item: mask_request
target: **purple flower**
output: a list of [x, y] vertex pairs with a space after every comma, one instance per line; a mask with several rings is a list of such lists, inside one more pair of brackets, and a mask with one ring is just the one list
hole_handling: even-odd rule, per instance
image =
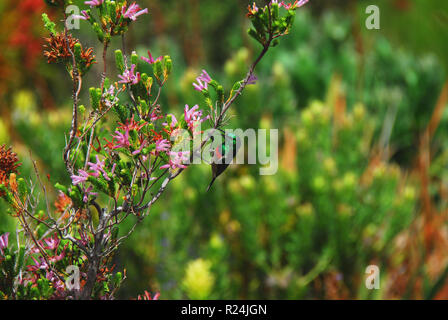
[[119, 131], [115, 131], [116, 135], [112, 137], [116, 140], [116, 143], [113, 148], [114, 149], [123, 148], [127, 148], [130, 146], [129, 135], [129, 130], [130, 129], [126, 128], [124, 134]]
[[200, 91], [207, 90], [208, 88], [207, 83], [202, 81], [198, 78], [196, 79], [197, 83], [193, 83], [193, 87], [195, 88], [195, 90], [202, 92]]
[[199, 79], [204, 82], [209, 83], [212, 81], [211, 77], [209, 75], [206, 70], [203, 69], [201, 75], [196, 79]]
[[293, 3], [293, 8], [298, 8], [304, 5], [310, 1], [308, 0], [301, 0], [299, 1], [295, 1], [294, 5]]
[[247, 84], [250, 85], [256, 84], [256, 81], [259, 79], [253, 74], [252, 73], [248, 79]]
[[84, 194], [83, 199], [84, 204], [85, 203], [89, 202], [88, 201], [89, 196], [97, 196], [98, 194], [94, 192], [90, 192], [93, 190], [93, 186], [89, 186], [88, 188], [83, 190]]
[[[110, 107], [114, 105], [119, 102], [119, 98], [116, 96], [115, 95], [115, 87], [112, 85], [103, 93], [102, 98], [104, 102], [107, 107]], [[117, 93], [118, 95], [118, 92]]]
[[104, 169], [105, 164], [105, 160], [101, 161], [99, 159], [98, 155], [96, 155], [96, 163], [94, 163], [88, 162], [87, 165], [88, 165], [90, 170], [94, 171], [95, 172], [89, 174], [96, 177], [98, 177], [101, 173], [103, 176], [106, 180], [110, 181], [110, 179]]
[[122, 13], [124, 18], [128, 18], [134, 21], [135, 21], [137, 17], [143, 14], [148, 13], [148, 9], [146, 8], [142, 10], [139, 9], [141, 9], [138, 4], [134, 3], [130, 5], [127, 9], [127, 11], [125, 5], [122, 9]]
[[111, 99], [105, 99], [105, 105], [108, 107], [110, 107], [118, 103], [119, 102], [119, 98], [118, 97], [114, 97]]
[[209, 118], [209, 116], [202, 118], [202, 110], [198, 110], [200, 106], [196, 105], [194, 106], [190, 109], [188, 105], [185, 105], [184, 114], [184, 118], [187, 123], [188, 127], [192, 130], [194, 130], [197, 125], [205, 120]]
[[47, 271], [46, 274], [46, 280], [47, 278], [50, 282], [51, 280], [52, 285], [58, 292], [63, 293], [65, 290], [65, 286], [63, 282], [58, 278], [56, 276], [53, 271]]
[[47, 246], [46, 245], [45, 249], [50, 250], [55, 250], [58, 248], [60, 241], [56, 234], [54, 236], [49, 238], [45, 238], [44, 241], [45, 242]]
[[165, 139], [161, 139], [156, 141], [156, 145], [155, 149], [156, 153], [165, 152], [169, 151], [170, 147], [170, 143], [169, 141]]
[[[299, 8], [307, 3], [308, 3], [309, 0], [296, 0], [293, 5], [292, 3], [285, 4], [285, 3], [283, 0], [279, 5], [279, 7], [283, 7], [288, 10], [290, 9], [294, 9]], [[279, 2], [276, 0], [275, 0], [272, 0], [270, 4]]]
[[124, 75], [118, 75], [118, 76], [121, 80], [117, 82], [119, 83], [123, 83], [127, 84], [128, 83], [137, 84], [140, 80], [140, 74], [138, 71], [136, 74], [134, 73], [136, 65], [134, 63], [131, 67], [131, 69], [126, 69], [123, 74]]
[[49, 267], [44, 258], [43, 257], [39, 257], [40, 262], [33, 257], [30, 257], [34, 260], [35, 264], [34, 266], [29, 266], [30, 270], [31, 271], [35, 271], [40, 270], [38, 269], [45, 270], [49, 268]]
[[168, 126], [169, 125], [171, 129], [175, 129], [174, 128], [177, 124], [178, 122], [175, 116], [176, 115], [170, 114], [169, 114], [171, 117], [171, 123], [169, 124], [167, 123], [163, 123], [164, 126]]
[[116, 168], [116, 163], [114, 163], [111, 170], [111, 174], [113, 175]]
[[173, 151], [169, 152], [170, 158], [169, 163], [160, 167], [160, 169], [170, 168], [173, 170], [179, 168], [186, 168], [186, 166], [182, 163], [189, 160], [188, 154], [191, 152], [187, 151], [171, 152]]
[[78, 170], [78, 175], [72, 175], [71, 177], [73, 185], [76, 185], [80, 183], [84, 182], [88, 179], [89, 175], [87, 172], [81, 169]]
[[138, 300], [158, 300], [160, 296], [160, 293], [156, 293], [153, 297], [151, 297], [151, 293], [149, 293], [149, 292], [145, 290], [144, 293], [144, 295], [138, 295]]
[[75, 19], [88, 20], [90, 19], [90, 17], [87, 12], [88, 11], [82, 10], [81, 13], [81, 15], [73, 15], [74, 20]]
[[9, 232], [6, 233], [0, 236], [0, 251], [3, 255], [3, 249], [8, 247]]
[[212, 80], [211, 78], [205, 70], [202, 70], [202, 71], [201, 75], [196, 78], [196, 82], [198, 83], [193, 83], [193, 88], [194, 86], [195, 90], [200, 91], [206, 90], [208, 89], [208, 85]]
[[91, 0], [89, 1], [85, 1], [84, 4], [86, 5], [90, 5], [90, 7], [99, 6], [105, 1], [103, 0]]
[[164, 117], [160, 115], [159, 116], [157, 112], [152, 112], [150, 116], [150, 121], [153, 122], [157, 121], [158, 120], [163, 118]]
[[143, 57], [141, 57], [141, 59], [150, 64], [152, 64], [157, 61], [161, 61], [162, 60], [162, 56], [161, 56], [154, 60], [149, 50], [148, 49], [148, 54], [149, 58]]
[[136, 155], [142, 152], [142, 151], [146, 144], [146, 141], [143, 141], [140, 145], [140, 147], [136, 150], [132, 152], [132, 155]]

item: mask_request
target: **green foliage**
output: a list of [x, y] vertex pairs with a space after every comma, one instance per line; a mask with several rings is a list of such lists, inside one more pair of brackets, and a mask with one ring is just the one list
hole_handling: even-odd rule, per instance
[[56, 34], [55, 26], [56, 26], [54, 22], [51, 21], [46, 13], [43, 13], [42, 16], [42, 20], [44, 23], [45, 28], [51, 33]]
[[[384, 271], [391, 267], [390, 262], [396, 255], [396, 241], [416, 217], [418, 184], [407, 178], [406, 168], [389, 161], [373, 162], [371, 156], [380, 140], [400, 151], [415, 143], [418, 131], [424, 128], [443, 82], [444, 72], [433, 56], [417, 57], [405, 51], [397, 50], [381, 35], [371, 44], [373, 48], [360, 55], [351, 34], [351, 20], [343, 15], [328, 13], [317, 19], [298, 11], [294, 28], [280, 47], [273, 51], [257, 72], [259, 79], [270, 78], [247, 88], [245, 94], [237, 99], [235, 112], [238, 116], [231, 123], [231, 127], [254, 128], [287, 128], [294, 133], [295, 142], [282, 140], [282, 150], [295, 149], [293, 165], [283, 166], [275, 176], [259, 177], [257, 166], [232, 166], [216, 185], [214, 193], [204, 193], [204, 187], [211, 177], [207, 166], [192, 166], [179, 181], [175, 181], [163, 206], [154, 205], [150, 218], [142, 229], [152, 228], [153, 234], [138, 231], [121, 255], [124, 261], [137, 256], [135, 264], [126, 266], [130, 272], [139, 273], [139, 265], [148, 265], [146, 274], [153, 287], [172, 298], [190, 297], [191, 292], [181, 285], [188, 273], [186, 266], [197, 258], [212, 262], [210, 269], [215, 280], [210, 298], [329, 298], [328, 288], [315, 286], [331, 276], [337, 278], [340, 296], [346, 287], [347, 297], [372, 298], [363, 287], [363, 278], [366, 266], [374, 262]], [[242, 49], [226, 62], [225, 72], [230, 83], [235, 83], [233, 90], [238, 90], [242, 71], [250, 62], [248, 50]], [[339, 95], [346, 97], [346, 111], [335, 118], [334, 86], [339, 80]], [[384, 140], [384, 120], [390, 117], [394, 102], [397, 106], [396, 120], [389, 139]], [[182, 101], [195, 101], [202, 98], [199, 92], [193, 99], [182, 85], [182, 79], [190, 79], [188, 70], [180, 80]], [[398, 164], [409, 163], [415, 158], [413, 153], [395, 155]], [[128, 278], [129, 285], [138, 292], [145, 288]], [[431, 282], [429, 293], [438, 290], [437, 282]], [[280, 163], [286, 155], [284, 151], [279, 156]], [[123, 295], [129, 294], [125, 286]]]

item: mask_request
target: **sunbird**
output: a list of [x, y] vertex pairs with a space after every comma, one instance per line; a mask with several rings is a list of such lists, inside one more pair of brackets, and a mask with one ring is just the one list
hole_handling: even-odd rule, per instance
[[[212, 171], [212, 179], [210, 183], [207, 188], [207, 192], [209, 191], [216, 178], [224, 172], [231, 162], [235, 157], [238, 151], [241, 146], [241, 141], [239, 137], [232, 133], [226, 134], [221, 130], [222, 134], [222, 138], [223, 137], [221, 145], [218, 145], [213, 151], [213, 157], [211, 165]], [[214, 136], [211, 136], [212, 143], [214, 140]]]

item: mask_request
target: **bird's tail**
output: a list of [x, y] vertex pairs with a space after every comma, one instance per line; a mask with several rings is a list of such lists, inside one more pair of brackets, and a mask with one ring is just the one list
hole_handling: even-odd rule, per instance
[[214, 177], [208, 186], [206, 191], [207, 193], [210, 189], [216, 178], [217, 177]]

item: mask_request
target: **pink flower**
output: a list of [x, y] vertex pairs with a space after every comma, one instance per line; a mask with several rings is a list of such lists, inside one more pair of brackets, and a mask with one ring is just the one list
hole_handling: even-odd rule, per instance
[[252, 8], [249, 4], [248, 9], [249, 11], [248, 15], [249, 17], [254, 15], [254, 14], [258, 12], [259, 8], [257, 7], [255, 2], [254, 1]]
[[90, 192], [93, 190], [93, 186], [91, 184], [88, 188], [83, 190], [84, 194], [83, 197], [83, 202], [86, 203], [88, 202], [89, 196], [97, 196], [98, 194], [94, 192]]
[[164, 126], [168, 126], [169, 125], [171, 129], [174, 129], [178, 123], [177, 119], [176, 119], [175, 115], [171, 114], [169, 114], [171, 117], [171, 122], [170, 124], [166, 123], [163, 123]]
[[3, 255], [3, 249], [8, 247], [9, 232], [7, 232], [0, 236], [0, 251]]
[[89, 1], [85, 1], [84, 4], [86, 5], [90, 5], [90, 7], [99, 6], [105, 1], [103, 0], [91, 0]]
[[151, 292], [149, 292], [145, 290], [144, 293], [144, 295], [138, 295], [138, 300], [158, 300], [160, 296], [160, 293], [156, 293], [152, 298], [150, 293]]
[[170, 149], [170, 143], [169, 141], [165, 139], [160, 139], [162, 140], [157, 140], [156, 143], [155, 151], [157, 154], [161, 152], [168, 152]]
[[112, 107], [110, 106], [114, 105], [119, 102], [119, 98], [116, 96], [115, 95], [115, 87], [112, 85], [111, 85], [108, 90], [104, 92], [102, 97], [107, 107]]
[[206, 90], [208, 89], [208, 85], [212, 80], [211, 78], [205, 70], [202, 70], [202, 73], [196, 78], [196, 82], [198, 83], [193, 83], [193, 88], [194, 86], [195, 90], [200, 91]]
[[187, 123], [188, 127], [193, 131], [197, 126], [200, 123], [209, 118], [209, 116], [202, 118], [202, 110], [198, 110], [199, 106], [197, 105], [193, 106], [190, 110], [188, 105], [185, 105], [184, 114], [184, 118]]
[[292, 5], [293, 9], [302, 7], [304, 5], [310, 1], [308, 0], [301, 0], [299, 1], [294, 1], [296, 2]]
[[39, 257], [39, 260], [37, 260], [33, 257], [31, 257], [35, 263], [35, 265], [31, 266], [32, 265], [28, 266], [28, 270], [31, 271], [36, 271], [40, 269], [41, 270], [45, 270], [49, 268], [49, 265], [48, 265], [43, 257]]
[[[286, 4], [285, 3], [283, 0], [279, 5], [279, 7], [283, 7], [288, 10], [290, 9], [294, 9], [299, 8], [309, 2], [309, 0], [298, 0], [293, 3], [295, 4], [290, 3]], [[271, 4], [273, 3], [277, 3], [277, 0], [273, 0], [272, 2], [271, 0]]]
[[182, 163], [189, 160], [188, 154], [191, 152], [187, 151], [183, 151], [175, 152], [171, 151], [170, 153], [169, 151], [170, 158], [169, 163], [160, 167], [160, 169], [170, 168], [173, 170], [179, 168], [186, 168], [186, 166]]
[[196, 79], [197, 83], [193, 83], [193, 85], [194, 89], [201, 92], [201, 91], [209, 89], [208, 88], [208, 86], [206, 82], [204, 82], [198, 78]]
[[61, 292], [61, 293], [65, 291], [65, 286], [63, 282], [57, 277], [56, 276], [53, 271], [47, 271], [46, 276], [47, 279], [52, 282], [52, 286], [59, 292]]
[[196, 79], [198, 79], [208, 84], [212, 81], [211, 77], [209, 75], [206, 70], [203, 69], [201, 75]]
[[157, 112], [152, 112], [150, 116], [150, 121], [153, 122], [157, 121], [158, 120], [163, 118], [164, 117], [160, 115], [159, 116]]
[[152, 64], [157, 61], [161, 61], [162, 60], [162, 56], [161, 56], [154, 60], [149, 50], [148, 49], [148, 53], [149, 59], [145, 57], [141, 57], [141, 59], [150, 64]]
[[104, 169], [105, 164], [105, 160], [101, 161], [99, 159], [98, 155], [96, 155], [96, 163], [87, 162], [87, 166], [88, 165], [90, 170], [91, 170], [95, 172], [89, 174], [96, 177], [98, 177], [101, 173], [105, 179], [109, 181], [110, 181], [110, 179]]
[[49, 257], [49, 261], [50, 263], [54, 263], [59, 261], [63, 259], [65, 256], [65, 251], [64, 251], [62, 252], [61, 253], [61, 254], [53, 256], [51, 256]]
[[134, 21], [135, 21], [137, 17], [143, 14], [148, 13], [148, 9], [146, 8], [142, 10], [139, 9], [141, 9], [138, 4], [136, 4], [135, 2], [129, 6], [127, 11], [125, 5], [122, 9], [122, 13], [124, 18], [128, 18]]
[[140, 74], [138, 71], [136, 74], [134, 73], [136, 65], [134, 63], [131, 67], [131, 69], [126, 69], [123, 74], [124, 75], [118, 75], [118, 76], [121, 80], [117, 82], [120, 83], [125, 83], [123, 84], [131, 83], [135, 85], [136, 84], [140, 81]]
[[112, 137], [116, 140], [116, 143], [113, 148], [114, 149], [123, 148], [127, 148], [130, 146], [129, 135], [129, 130], [130, 129], [126, 128], [124, 134], [119, 131], [115, 131], [116, 135]]
[[90, 19], [90, 17], [87, 13], [87, 11], [83, 10], [81, 11], [81, 15], [73, 15], [74, 20], [75, 19], [88, 20]]
[[85, 246], [87, 246], [90, 241], [90, 237], [88, 237], [84, 231], [80, 230], [79, 233], [81, 239], [80, 240], [81, 243]]
[[89, 175], [87, 172], [81, 169], [79, 169], [78, 172], [78, 176], [76, 175], [72, 175], [71, 177], [73, 185], [76, 185], [80, 183], [84, 182], [88, 179]]
[[136, 155], [142, 152], [143, 149], [147, 143], [146, 140], [143, 140], [140, 145], [139, 149], [136, 150], [132, 152], [132, 155]]
[[50, 250], [55, 250], [58, 248], [60, 241], [56, 234], [54, 236], [49, 238], [45, 238], [44, 241], [46, 244], [46, 245], [45, 249]]

